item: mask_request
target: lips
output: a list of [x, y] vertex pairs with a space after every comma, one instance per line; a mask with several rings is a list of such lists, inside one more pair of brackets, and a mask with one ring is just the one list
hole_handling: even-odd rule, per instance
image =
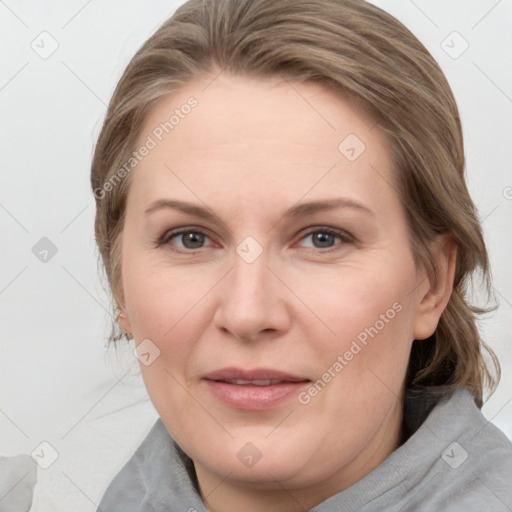
[[225, 382], [229, 384], [245, 385], [267, 386], [272, 385], [279, 384], [286, 381], [281, 380], [277, 379], [272, 379], [260, 380], [262, 379], [255, 380], [233, 379], [227, 379], [225, 380], [221, 380], [218, 382]]
[[259, 381], [299, 382], [308, 381], [309, 379], [270, 369], [263, 369], [245, 370], [232, 367], [211, 372], [204, 376], [204, 379], [216, 381], [232, 381], [237, 380], [251, 382], [255, 383]]
[[257, 410], [271, 409], [300, 392], [301, 388], [305, 386], [311, 381], [307, 378], [270, 369], [261, 369], [247, 370], [236, 368], [225, 368], [207, 374], [202, 378], [211, 394], [225, 405], [236, 409]]

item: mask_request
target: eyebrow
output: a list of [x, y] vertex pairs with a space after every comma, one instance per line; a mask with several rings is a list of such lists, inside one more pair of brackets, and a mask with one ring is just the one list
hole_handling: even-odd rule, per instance
[[[284, 213], [284, 218], [296, 218], [308, 216], [318, 212], [340, 208], [349, 208], [374, 216], [374, 212], [362, 203], [348, 198], [333, 198], [335, 199], [314, 201], [295, 205]], [[178, 200], [164, 199], [158, 199], [149, 205], [144, 213], [148, 214], [161, 209], [171, 209], [179, 211], [208, 220], [218, 220], [218, 216], [208, 209], [194, 204]]]
[[290, 209], [285, 213], [284, 217], [301, 217], [314, 214], [314, 213], [337, 208], [350, 208], [371, 215], [375, 215], [373, 211], [362, 203], [358, 201], [346, 198], [336, 198], [328, 200], [315, 201], [304, 203], [300, 203]]

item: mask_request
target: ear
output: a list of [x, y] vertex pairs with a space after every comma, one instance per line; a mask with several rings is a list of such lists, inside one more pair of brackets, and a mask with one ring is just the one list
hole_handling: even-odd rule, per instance
[[451, 234], [442, 234], [434, 242], [431, 248], [431, 252], [433, 260], [434, 275], [427, 276], [425, 272], [422, 279], [425, 281], [425, 286], [419, 287], [420, 293], [413, 328], [414, 339], [422, 340], [431, 336], [435, 331], [442, 313], [446, 307], [452, 294], [455, 271], [456, 267], [457, 247], [456, 243]]
[[117, 313], [116, 321], [119, 325], [121, 329], [124, 333], [132, 335], [132, 328], [126, 308], [124, 293], [124, 283], [119, 286], [115, 286], [113, 292]]
[[117, 317], [117, 321], [123, 331], [124, 332], [128, 334], [133, 334], [131, 324], [128, 316], [124, 307], [119, 310], [119, 313]]

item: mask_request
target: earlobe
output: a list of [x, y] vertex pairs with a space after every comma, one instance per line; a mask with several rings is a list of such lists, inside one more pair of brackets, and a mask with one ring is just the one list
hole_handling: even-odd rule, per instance
[[453, 286], [456, 267], [457, 251], [457, 246], [455, 241], [451, 235], [447, 234], [438, 236], [431, 251], [433, 261], [434, 275], [423, 278], [428, 280], [429, 285], [427, 290], [419, 298], [413, 332], [414, 339], [420, 340], [428, 338], [435, 332], [440, 318], [450, 299], [453, 290]]

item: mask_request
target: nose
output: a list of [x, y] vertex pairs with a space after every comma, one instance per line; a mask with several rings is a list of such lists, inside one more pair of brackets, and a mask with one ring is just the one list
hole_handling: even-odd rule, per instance
[[220, 295], [217, 309], [214, 316], [214, 323], [217, 328], [229, 334], [239, 341], [254, 341], [259, 339], [276, 337], [288, 330], [291, 322], [290, 313], [286, 301], [286, 287], [268, 267], [268, 261], [264, 252], [254, 262], [248, 263], [236, 253], [234, 257], [234, 266], [223, 281], [218, 291]]

